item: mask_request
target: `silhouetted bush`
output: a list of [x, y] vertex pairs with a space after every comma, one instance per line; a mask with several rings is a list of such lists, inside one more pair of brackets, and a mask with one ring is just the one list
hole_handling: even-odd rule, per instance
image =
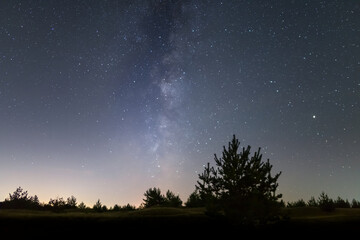
[[352, 208], [360, 208], [360, 201], [358, 201], [355, 199], [353, 199], [351, 205]]
[[136, 210], [136, 207], [129, 204], [127, 204], [123, 206], [122, 207], [116, 204], [115, 204], [113, 208], [110, 210], [115, 211], [120, 211], [124, 212], [128, 211], [132, 211]]
[[250, 156], [250, 146], [242, 149], [242, 152], [238, 153], [240, 143], [234, 134], [232, 141], [229, 144], [227, 149], [223, 147], [222, 158], [218, 158], [215, 153], [215, 161], [217, 168], [211, 167], [209, 163], [206, 166], [203, 173], [199, 175], [196, 187], [200, 194], [201, 198], [206, 201], [206, 205], [207, 213], [213, 215], [219, 214], [223, 211], [228, 218], [234, 222], [239, 223], [255, 223], [259, 222], [263, 223], [269, 220], [276, 218], [280, 212], [280, 204], [278, 201], [282, 194], [276, 194], [276, 190], [278, 186], [277, 180], [281, 173], [271, 175], [272, 166], [268, 161], [262, 163], [262, 156], [259, 149], [253, 156]]
[[97, 212], [102, 212], [103, 211], [103, 207], [101, 201], [100, 203], [100, 199], [96, 200], [98, 201], [93, 205], [93, 210]]
[[79, 209], [81, 210], [85, 210], [86, 208], [86, 206], [84, 202], [81, 202], [78, 206]]
[[144, 200], [143, 198], [144, 203], [144, 207], [162, 206], [164, 205], [165, 201], [165, 197], [161, 194], [161, 190], [158, 188], [154, 188], [156, 187], [148, 189], [144, 194], [145, 198]]
[[338, 197], [334, 202], [335, 209], [336, 208], [350, 208], [351, 206], [348, 200], [346, 199], [347, 200], [342, 199], [339, 195]]
[[179, 196], [174, 194], [174, 193], [169, 190], [166, 192], [165, 201], [164, 205], [170, 207], [181, 207], [182, 205], [182, 201]]
[[66, 208], [72, 209], [70, 208], [76, 208], [77, 203], [77, 199], [73, 196], [69, 197], [68, 196], [66, 203]]
[[281, 208], [285, 208], [286, 207], [285, 204], [284, 200], [282, 198], [279, 202], [279, 207]]
[[50, 199], [48, 205], [46, 207], [51, 209], [52, 210], [56, 212], [62, 211], [66, 209], [66, 204], [65, 200], [61, 197], [61, 198], [58, 197], [54, 199]]
[[205, 206], [205, 202], [204, 201], [201, 197], [197, 190], [196, 190], [192, 193], [191, 193], [186, 203], [185, 204], [186, 207], [194, 208], [195, 207], [203, 207]]
[[165, 196], [162, 194], [160, 189], [155, 187], [149, 189], [144, 193], [145, 199], [143, 199], [145, 208], [157, 206], [176, 207], [181, 207], [182, 203], [182, 201], [179, 196], [174, 194], [174, 193], [169, 190], [167, 191]]
[[7, 209], [40, 209], [41, 207], [37, 195], [33, 196], [29, 196], [27, 191], [25, 191], [20, 187], [18, 187], [11, 195], [9, 192], [9, 198], [4, 201], [1, 205], [2, 208]]
[[287, 205], [288, 208], [294, 208], [301, 207], [305, 207], [307, 206], [304, 200], [302, 199], [292, 202], [288, 202]]
[[318, 203], [314, 197], [312, 196], [308, 202], [307, 201], [307, 206], [312, 207], [318, 207]]
[[136, 207], [132, 205], [128, 204], [126, 205], [124, 205], [121, 209], [121, 211], [132, 211], [136, 210]]
[[322, 192], [319, 197], [318, 202], [319, 207], [324, 211], [329, 212], [333, 211], [335, 210], [335, 206], [334, 202], [326, 193]]
[[112, 209], [112, 211], [120, 211], [121, 209], [122, 208], [118, 205], [116, 203]]

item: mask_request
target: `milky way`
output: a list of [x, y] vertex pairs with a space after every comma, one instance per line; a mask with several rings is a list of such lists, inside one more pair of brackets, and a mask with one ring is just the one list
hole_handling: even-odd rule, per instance
[[17, 187], [21, 186], [45, 202], [57, 196], [66, 197], [72, 195], [91, 206], [99, 197], [105, 205], [132, 203], [139, 206], [146, 188], [157, 187], [178, 193], [184, 202], [193, 190], [198, 176], [207, 162], [213, 163], [213, 153], [219, 154], [235, 133], [243, 146], [251, 145], [253, 150], [261, 146], [263, 155], [274, 165], [273, 172], [282, 171], [279, 188], [286, 201], [318, 196], [323, 190], [333, 197], [360, 198], [357, 186], [359, 181], [360, 93], [360, 3], [356, 1], [156, 1], [1, 1], [0, 9], [0, 197], [4, 198]]

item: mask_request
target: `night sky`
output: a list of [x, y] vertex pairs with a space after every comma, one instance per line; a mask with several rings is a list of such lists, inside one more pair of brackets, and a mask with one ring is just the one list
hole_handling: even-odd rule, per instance
[[168, 188], [186, 201], [206, 163], [214, 164], [214, 153], [221, 155], [223, 145], [227, 145], [234, 133], [243, 146], [251, 145], [254, 152], [260, 146], [265, 159], [270, 158], [274, 173], [282, 171], [279, 181], [279, 191], [285, 201], [317, 197], [323, 190], [332, 197], [355, 198], [360, 199], [360, 0], [337, 1], [159, 1], [6, 1], [0, 1], [0, 201], [4, 199], [20, 185], [32, 195], [37, 194], [41, 202], [48, 202], [50, 198], [73, 196], [91, 206], [99, 199], [107, 206], [130, 203], [138, 206], [142, 201], [144, 192], [151, 187], [158, 187], [165, 192]]

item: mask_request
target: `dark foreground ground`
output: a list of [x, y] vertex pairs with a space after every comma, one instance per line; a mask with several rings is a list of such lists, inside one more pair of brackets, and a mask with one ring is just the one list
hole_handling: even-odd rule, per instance
[[260, 237], [278, 237], [282, 239], [298, 239], [299, 237], [310, 238], [317, 236], [324, 237], [334, 237], [340, 234], [342, 238], [349, 236], [357, 236], [360, 231], [360, 209], [338, 209], [331, 213], [323, 213], [319, 209], [305, 208], [284, 210], [290, 219], [261, 226], [235, 226], [222, 219], [208, 217], [204, 214], [202, 209], [180, 209], [162, 208], [160, 209], [146, 209], [133, 212], [114, 212], [98, 213], [90, 212], [86, 213], [78, 211], [58, 213], [38, 211], [12, 210], [0, 210], [0, 239], [5, 239], [6, 235], [11, 239], [57, 239], [61, 238], [72, 239], [137, 239], [141, 238], [174, 239], [184, 238], [189, 239], [252, 239]]

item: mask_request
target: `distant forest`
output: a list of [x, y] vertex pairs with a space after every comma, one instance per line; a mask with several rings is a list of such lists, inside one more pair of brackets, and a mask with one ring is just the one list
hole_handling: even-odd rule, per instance
[[[130, 204], [128, 204], [121, 206], [117, 204], [109, 207], [101, 203], [100, 199], [91, 207], [86, 205], [82, 202], [78, 203], [76, 197], [72, 196], [66, 198], [59, 197], [52, 199], [47, 203], [40, 202], [37, 195], [31, 196], [19, 186], [13, 193], [9, 193], [9, 197], [2, 202], [0, 202], [0, 209], [23, 209], [38, 210], [63, 211], [69, 209], [76, 209], [80, 211], [107, 212], [105, 211], [133, 211], [139, 209], [153, 207], [185, 207], [189, 208], [200, 207], [205, 207], [206, 203], [201, 199], [200, 195], [196, 190], [192, 193], [184, 204], [183, 203], [179, 196], [168, 190], [164, 196], [159, 188], [149, 188], [144, 194], [145, 197], [142, 204], [138, 208]], [[326, 193], [322, 192], [318, 198], [312, 197], [307, 201], [300, 199], [296, 201], [288, 202], [280, 201], [281, 207], [286, 208], [313, 207], [317, 207], [325, 211], [332, 211], [336, 208], [360, 208], [360, 200], [352, 199], [351, 203], [348, 199], [344, 199], [339, 196], [335, 199], [330, 198]]]
[[285, 203], [282, 199], [282, 194], [277, 194], [276, 192], [278, 185], [277, 181], [281, 173], [271, 174], [272, 166], [269, 161], [263, 161], [260, 147], [254, 154], [250, 154], [251, 147], [239, 149], [239, 140], [233, 134], [233, 139], [229, 142], [228, 147], [224, 146], [221, 158], [214, 154], [215, 167], [208, 163], [204, 168], [204, 172], [199, 175], [199, 179], [196, 184], [194, 192], [190, 195], [185, 203], [178, 196], [168, 189], [164, 195], [159, 188], [150, 188], [144, 194], [143, 202], [138, 208], [129, 204], [122, 206], [116, 204], [113, 206], [109, 207], [101, 203], [100, 199], [92, 206], [87, 206], [82, 202], [78, 203], [76, 197], [72, 196], [66, 198], [58, 197], [54, 199], [50, 199], [48, 203], [40, 202], [37, 195], [31, 196], [19, 186], [13, 193], [9, 193], [9, 197], [0, 203], [0, 209], [22, 209], [45, 210], [60, 212], [67, 210], [98, 212], [117, 211], [134, 211], [138, 209], [156, 207], [173, 207], [177, 208], [184, 207], [190, 208], [203, 207], [206, 215], [213, 216], [223, 216], [237, 224], [252, 224], [265, 223], [269, 221], [276, 221], [282, 218], [282, 213], [281, 209], [288, 208], [311, 207], [319, 208], [328, 212], [333, 211], [337, 208], [360, 208], [360, 202], [354, 199], [350, 202], [346, 199], [339, 197], [335, 199], [330, 198], [325, 192], [321, 193], [318, 198], [312, 197], [307, 202], [302, 199], [292, 202]]

